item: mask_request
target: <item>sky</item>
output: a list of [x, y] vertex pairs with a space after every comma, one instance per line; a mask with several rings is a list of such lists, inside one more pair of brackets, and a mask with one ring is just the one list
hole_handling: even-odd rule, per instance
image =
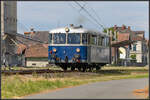
[[[82, 9], [80, 7], [76, 2], [72, 1], [18, 1], [17, 4], [18, 32], [23, 34], [26, 31], [30, 31], [30, 28], [34, 28], [36, 32], [37, 31], [48, 31], [55, 28], [68, 26], [69, 24], [80, 25], [81, 25], [86, 28], [91, 29], [102, 31], [103, 29], [101, 25], [105, 28], [112, 27], [115, 25], [120, 26], [124, 25], [123, 24], [127, 26], [131, 26], [131, 29], [135, 31], [145, 31], [145, 37], [149, 39], [149, 16], [148, 1], [106, 1], [78, 1], [78, 3], [86, 9], [90, 15], [89, 15]], [[93, 19], [89, 16], [93, 16]]]

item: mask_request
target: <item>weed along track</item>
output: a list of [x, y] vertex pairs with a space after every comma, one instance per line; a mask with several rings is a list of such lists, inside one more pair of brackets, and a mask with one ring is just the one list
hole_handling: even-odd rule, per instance
[[149, 68], [148, 70], [148, 67], [138, 68], [140, 67], [130, 67], [126, 68], [122, 67], [103, 67], [102, 69], [98, 71], [95, 70], [91, 71], [93, 72], [89, 71], [84, 72], [76, 70], [73, 71], [69, 70], [65, 71], [59, 69], [51, 68], [52, 69], [48, 68], [37, 68], [35, 69], [31, 68], [33, 69], [27, 68], [22, 69], [20, 68], [21, 69], [4, 70], [5, 69], [1, 70], [1, 74], [8, 75], [13, 75], [17, 74], [22, 75], [28, 74], [29, 75], [36, 73], [37, 74], [52, 73], [69, 73], [67, 74], [73, 73], [77, 73], [75, 72], [82, 74], [89, 74], [87, 75], [92, 74], [92, 75], [94, 74], [109, 75], [123, 75], [128, 74], [132, 72], [132, 74], [141, 73], [141, 74], [147, 72], [148, 72]]
[[71, 72], [78, 72], [76, 71], [65, 71], [57, 70], [43, 69], [31, 69], [33, 70], [29, 69], [31, 70], [2, 70], [1, 73], [7, 75], [21, 74], [23, 75], [25, 74], [29, 74], [38, 73], [36, 74], [45, 73], [58, 73]]

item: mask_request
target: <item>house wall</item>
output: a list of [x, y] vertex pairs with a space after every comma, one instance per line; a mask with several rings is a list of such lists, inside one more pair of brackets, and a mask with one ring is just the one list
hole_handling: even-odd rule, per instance
[[147, 47], [145, 43], [145, 41], [138, 41], [135, 43], [134, 44], [136, 44], [136, 51], [133, 51], [133, 44], [132, 45], [131, 44], [132, 48], [130, 51], [130, 55], [135, 54], [136, 54], [136, 59], [138, 63], [147, 63], [147, 48], [146, 50]]
[[31, 66], [36, 67], [46, 67], [46, 66], [48, 63], [48, 61], [26, 61], [26, 65], [27, 67]]

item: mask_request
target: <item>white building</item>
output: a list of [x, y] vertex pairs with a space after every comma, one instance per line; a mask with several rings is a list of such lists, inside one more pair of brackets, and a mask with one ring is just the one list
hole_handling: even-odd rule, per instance
[[[125, 25], [122, 25], [122, 27], [117, 27], [116, 24], [113, 28], [115, 33], [117, 34], [117, 37], [115, 41], [133, 40], [137, 42], [134, 42], [134, 43], [130, 45], [126, 45], [125, 47], [120, 47], [119, 50], [121, 52], [119, 56], [121, 60], [122, 59], [125, 60], [127, 56], [127, 59], [130, 59], [136, 62], [137, 64], [138, 66], [138, 64], [141, 65], [145, 65], [149, 62], [147, 62], [148, 56], [147, 58], [148, 51], [148, 47], [144, 34], [146, 33], [143, 31], [132, 31], [130, 28], [130, 26], [126, 27]], [[132, 58], [136, 57], [135, 58], [135, 59]]]

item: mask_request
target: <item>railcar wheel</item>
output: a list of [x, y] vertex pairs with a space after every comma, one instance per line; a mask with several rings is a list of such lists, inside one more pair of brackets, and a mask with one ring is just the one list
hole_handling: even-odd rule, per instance
[[61, 68], [65, 71], [67, 71], [67, 66], [61, 66]]
[[75, 69], [74, 65], [72, 68], [71, 66], [71, 71], [74, 71]]
[[101, 68], [102, 67], [97, 65], [96, 67], [96, 71], [99, 71]]
[[88, 69], [90, 69], [87, 71], [92, 72], [93, 71], [93, 67], [91, 65]]
[[81, 67], [78, 67], [78, 71], [81, 71]]
[[66, 66], [62, 69], [65, 71], [67, 71], [67, 67]]
[[81, 71], [84, 72], [88, 69], [84, 66], [85, 67], [82, 67]]

